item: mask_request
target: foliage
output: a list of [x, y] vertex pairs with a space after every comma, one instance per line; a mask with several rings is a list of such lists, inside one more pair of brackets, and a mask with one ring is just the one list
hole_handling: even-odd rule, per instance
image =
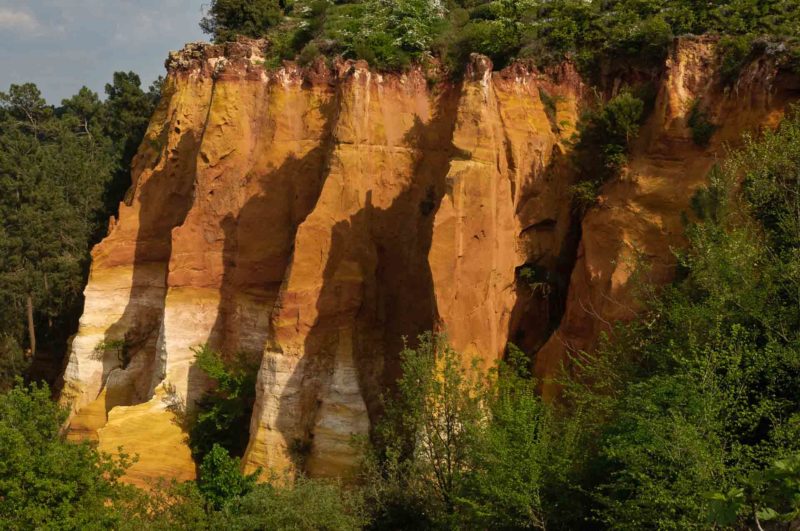
[[637, 137], [640, 125], [644, 115], [644, 101], [628, 91], [622, 91], [607, 103], [585, 113], [578, 125], [578, 136], [575, 147], [575, 162], [579, 172], [579, 182], [572, 187], [573, 205], [575, 209], [582, 213], [596, 202], [597, 194], [604, 183], [619, 175], [626, 163], [630, 142]]
[[792, 522], [800, 518], [800, 454], [795, 454], [776, 461], [767, 469], [756, 476], [757, 487], [761, 487], [760, 501], [756, 514], [760, 519], [765, 521], [776, 520], [786, 522]]
[[563, 469], [556, 454], [567, 451], [560, 431], [556, 430], [552, 409], [541, 400], [527, 367], [527, 358], [516, 347], [510, 346], [508, 360], [490, 372], [486, 380], [476, 366], [466, 367], [462, 357], [449, 347], [444, 337], [429, 332], [420, 336], [417, 348], [406, 347], [402, 352], [403, 376], [397, 383], [397, 396], [387, 402], [385, 417], [377, 429], [377, 452], [368, 457], [365, 467], [365, 495], [375, 517], [374, 527], [397, 528], [412, 526], [494, 529], [544, 529], [550, 514], [545, 499], [549, 492], [557, 490], [556, 484], [563, 484]]
[[583, 66], [595, 70], [614, 61], [642, 67], [652, 66], [663, 61], [673, 37], [677, 35], [714, 33], [732, 36], [735, 48], [725, 48], [726, 72], [735, 72], [751, 49], [744, 44], [766, 34], [794, 46], [798, 35], [797, 20], [800, 14], [797, 4], [791, 0], [718, 0], [707, 2], [680, 0], [357, 0], [340, 1], [316, 0], [274, 1], [214, 0], [200, 26], [218, 41], [233, 40], [237, 34], [270, 39], [275, 59], [293, 59], [300, 56], [307, 62], [316, 54], [366, 59], [379, 68], [397, 69], [429, 55], [437, 55], [456, 72], [462, 67], [470, 53], [483, 53], [501, 67], [516, 58], [530, 58], [542, 64], [572, 56]]
[[30, 363], [30, 359], [26, 357], [14, 338], [9, 335], [2, 335], [0, 338], [0, 393], [7, 391], [13, 386], [17, 378], [26, 371]]
[[212, 35], [217, 42], [222, 42], [233, 39], [237, 34], [252, 37], [262, 36], [269, 28], [277, 24], [283, 16], [278, 0], [212, 0], [208, 9], [207, 14], [202, 20], [200, 26], [204, 32]]
[[708, 145], [712, 136], [716, 132], [717, 126], [710, 121], [708, 116], [708, 112], [704, 109], [700, 101], [696, 101], [692, 106], [688, 118], [687, 123], [692, 133], [692, 138], [695, 144], [699, 146], [704, 147]]
[[[109, 142], [99, 134], [96, 126], [89, 124], [81, 134], [75, 131], [79, 119], [68, 110], [64, 119], [57, 119], [52, 108], [47, 106], [34, 84], [12, 85], [8, 94], [0, 94], [0, 217], [2, 224], [0, 231], [0, 308], [4, 331], [21, 343], [30, 338], [30, 324], [26, 322], [26, 306], [31, 303], [36, 321], [46, 323], [45, 333], [57, 328], [59, 318], [69, 311], [78, 299], [82, 290], [89, 243], [99, 224], [98, 214], [102, 211], [104, 191], [113, 167]], [[35, 345], [29, 340], [26, 347], [31, 351]]]
[[114, 174], [105, 194], [106, 216], [115, 211], [120, 200], [130, 185], [130, 165], [144, 137], [150, 119], [160, 98], [163, 78], [159, 77], [145, 92], [141, 86], [141, 80], [135, 72], [114, 72], [112, 83], [105, 85], [106, 100], [100, 110], [104, 135], [110, 139], [112, 143], [116, 166]]
[[167, 482], [162, 480], [152, 485], [149, 490], [132, 489], [127, 492], [125, 497], [115, 501], [115, 508], [122, 517], [117, 528], [123, 531], [139, 531], [143, 529], [155, 531], [200, 531], [208, 529], [208, 504], [198, 489], [197, 483], [192, 481], [181, 483], [175, 481]]
[[240, 473], [238, 459], [232, 458], [220, 446], [215, 446], [201, 465], [201, 476], [198, 482], [172, 483], [160, 482], [147, 491], [133, 489], [127, 492], [125, 498], [116, 500], [115, 509], [122, 517], [117, 528], [124, 531], [141, 529], [170, 531], [175, 530], [197, 531], [218, 529], [235, 530], [273, 529], [280, 530], [350, 530], [361, 529], [368, 523], [360, 490], [355, 487], [346, 487], [335, 481], [310, 479], [300, 476], [293, 480], [272, 478], [270, 482], [256, 484], [254, 476]]
[[475, 445], [476, 429], [483, 416], [480, 405], [480, 398], [483, 392], [483, 384], [476, 376], [476, 371], [468, 371], [458, 354], [448, 346], [445, 338], [428, 332], [420, 336], [418, 347], [413, 349], [406, 346], [401, 353], [403, 377], [398, 381], [397, 399], [387, 402], [385, 419], [376, 431], [392, 467], [402, 469], [400, 480], [413, 482], [419, 495], [429, 498], [433, 509], [449, 516], [455, 513], [459, 497], [464, 488], [463, 480], [468, 468], [471, 447]]
[[709, 494], [709, 520], [716, 525], [730, 526], [736, 523], [739, 514], [745, 511], [748, 506], [754, 508], [754, 519], [758, 527], [761, 528], [761, 522], [773, 521], [790, 523], [800, 518], [800, 453], [775, 461], [766, 470], [754, 472], [743, 487], [733, 487], [727, 492], [714, 492]]
[[492, 385], [484, 400], [488, 421], [478, 431], [472, 447], [469, 471], [465, 479], [465, 488], [460, 500], [462, 514], [472, 528], [491, 529], [546, 529], [546, 509], [544, 501], [545, 483], [553, 480], [551, 468], [553, 454], [557, 447], [551, 408], [546, 405], [538, 395], [536, 385], [527, 367], [527, 356], [514, 346], [509, 345], [508, 363], [500, 364]]
[[367, 523], [361, 498], [357, 490], [348, 490], [338, 483], [298, 477], [290, 487], [278, 487], [271, 484], [259, 484], [248, 494], [225, 506], [223, 510], [211, 516], [211, 529], [249, 530], [254, 529], [295, 530], [311, 531], [322, 529], [333, 531], [343, 531], [360, 529]]
[[752, 54], [754, 37], [751, 35], [747, 34], [745, 35], [724, 36], [720, 41], [719, 46], [719, 52], [722, 58], [720, 73], [723, 83], [727, 84], [731, 84], [738, 78], [741, 71]]
[[21, 371], [37, 348], [59, 359], [69, 335], [76, 329], [83, 288], [88, 270], [89, 249], [98, 238], [130, 182], [127, 169], [153, 107], [156, 96], [142, 92], [136, 75], [117, 73], [108, 88], [108, 100], [102, 103], [96, 94], [84, 88], [57, 108], [48, 105], [34, 84], [11, 85], [7, 93], [0, 93], [0, 337], [4, 337], [0, 358], [7, 367], [20, 347], [27, 354], [25, 363], [14, 363], [15, 370]]
[[242, 428], [248, 426], [255, 399], [256, 380], [259, 362], [255, 357], [242, 353], [231, 359], [223, 359], [220, 353], [205, 345], [195, 350], [197, 367], [211, 379], [214, 385], [197, 403], [197, 410], [190, 427], [190, 446], [195, 459], [202, 460], [217, 444], [235, 456], [243, 456], [249, 437], [248, 430]]
[[198, 489], [208, 503], [216, 509], [220, 509], [231, 500], [245, 495], [253, 489], [260, 474], [260, 470], [251, 474], [242, 474], [239, 459], [229, 455], [228, 451], [218, 444], [214, 444], [211, 449], [204, 457], [199, 467]]
[[103, 360], [107, 353], [112, 353], [119, 363], [120, 368], [126, 368], [130, 361], [130, 344], [124, 339], [116, 339], [112, 340], [106, 340], [102, 341], [95, 346], [93, 353], [94, 359]]
[[[583, 488], [592, 492], [595, 518], [612, 528], [707, 528], [709, 516], [720, 525], [746, 524], [757, 516], [748, 502], [767, 487], [749, 487], [751, 479], [800, 451], [800, 302], [797, 265], [800, 231], [797, 173], [800, 163], [800, 120], [795, 113], [775, 132], [766, 132], [761, 139], [746, 138], [744, 149], [733, 153], [722, 169], [712, 173], [709, 187], [696, 197], [694, 208], [697, 221], [686, 229], [690, 248], [678, 255], [681, 274], [677, 282], [660, 294], [643, 290], [647, 310], [634, 323], [618, 328], [598, 353], [578, 364], [582, 384], [567, 385], [566, 400], [590, 422], [585, 427], [591, 453], [582, 459], [593, 469]], [[777, 510], [790, 512], [789, 498], [782, 498]], [[735, 186], [739, 177], [745, 177], [741, 190]]]
[[573, 209], [577, 214], [582, 216], [589, 209], [596, 205], [600, 191], [601, 185], [599, 181], [593, 180], [584, 180], [578, 182], [570, 188], [570, 197]]
[[87, 443], [74, 443], [66, 440], [60, 431], [69, 411], [52, 401], [50, 391], [46, 385], [25, 387], [20, 381], [16, 387], [0, 395], [0, 528], [11, 529], [104, 529], [115, 527], [119, 516], [108, 502], [124, 495], [127, 489], [116, 482], [131, 461], [123, 453], [117, 460], [97, 452]]

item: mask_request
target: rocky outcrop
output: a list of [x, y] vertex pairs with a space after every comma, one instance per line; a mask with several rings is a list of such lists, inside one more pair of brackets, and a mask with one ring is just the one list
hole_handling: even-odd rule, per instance
[[[266, 467], [280, 473], [299, 466], [312, 475], [344, 475], [355, 461], [351, 436], [365, 433], [380, 413], [380, 396], [397, 377], [402, 339], [434, 328], [446, 330], [457, 348], [492, 362], [502, 354], [517, 298], [515, 272], [532, 255], [557, 253], [562, 225], [569, 222], [568, 175], [550, 171], [566, 149], [563, 141], [576, 121], [581, 82], [568, 65], [548, 75], [520, 65], [495, 73], [489, 60], [475, 56], [463, 84], [428, 81], [436, 73], [415, 68], [404, 74], [379, 74], [356, 62], [265, 70], [259, 41], [244, 41], [224, 46], [191, 45], [170, 58], [164, 95], [134, 165], [134, 186], [108, 236], [96, 249], [79, 333], [72, 343], [63, 400], [72, 402], [71, 436], [97, 439], [104, 450], [120, 446], [141, 457], [128, 476], [139, 483], [156, 476], [193, 477], [194, 470], [175, 411], [190, 407], [209, 385], [193, 364], [195, 346], [207, 343], [225, 352], [248, 351], [263, 354], [245, 464], [249, 468]], [[539, 93], [558, 95], [558, 104], [548, 109]]]
[[[381, 397], [397, 378], [403, 339], [431, 329], [445, 331], [456, 349], [489, 365], [501, 357], [509, 338], [535, 353], [539, 375], [551, 375], [571, 348], [589, 348], [606, 322], [626, 315], [629, 274], [623, 265], [634, 248], [664, 267], [660, 279], [669, 278], [670, 246], [680, 241], [680, 215], [723, 143], [743, 130], [775, 121], [786, 102], [777, 79], [768, 86], [763, 75], [739, 91], [721, 95], [715, 85], [713, 42], [683, 40], [672, 55], [654, 113], [634, 151], [629, 173], [603, 190], [602, 204], [586, 216], [579, 231], [570, 204], [571, 169], [569, 151], [585, 87], [569, 63], [543, 73], [520, 63], [498, 72], [485, 57], [473, 56], [462, 82], [437, 82], [435, 66], [396, 74], [378, 74], [359, 61], [265, 69], [260, 40], [219, 45], [194, 44], [170, 56], [164, 94], [133, 167], [133, 186], [105, 240], [95, 248], [81, 327], [71, 346], [62, 401], [72, 403], [71, 436], [98, 440], [101, 449], [140, 454], [128, 478], [141, 485], [156, 477], [192, 478], [195, 473], [181, 419], [210, 385], [194, 365], [194, 348], [207, 343], [225, 353], [252, 352], [262, 357], [245, 468], [265, 467], [279, 474], [300, 469], [313, 476], [346, 476], [357, 459], [351, 437], [365, 434], [381, 413]], [[691, 145], [685, 115], [696, 98], [709, 99], [714, 119], [723, 125], [708, 150]], [[549, 279], [540, 290], [518, 280], [523, 267]]]
[[[708, 173], [747, 132], [757, 133], [762, 127], [775, 127], [792, 101], [800, 98], [800, 82], [796, 75], [781, 70], [775, 57], [761, 57], [747, 67], [733, 86], [725, 87], [719, 78], [720, 58], [716, 51], [716, 38], [684, 38], [676, 40], [661, 78], [654, 109], [632, 149], [627, 169], [621, 177], [607, 184], [602, 190], [598, 206], [587, 213], [581, 224], [582, 236], [570, 282], [565, 314], [560, 327], [536, 355], [536, 373], [545, 379], [555, 375], [571, 353], [592, 349], [601, 332], [610, 332], [614, 322], [631, 320], [638, 308], [633, 272], [641, 262], [647, 272], [647, 281], [662, 283], [672, 279], [675, 262], [674, 250], [684, 245], [684, 216], [688, 214], [690, 200], [698, 188], [705, 184]], [[708, 146], [697, 146], [687, 121], [694, 106], [703, 110], [716, 128]], [[545, 385], [545, 394], [554, 391], [551, 386]]]

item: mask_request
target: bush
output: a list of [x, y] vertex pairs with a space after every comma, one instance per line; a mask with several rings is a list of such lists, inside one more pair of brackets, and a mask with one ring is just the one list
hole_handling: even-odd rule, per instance
[[260, 474], [260, 470], [248, 475], [242, 474], [239, 459], [230, 456], [226, 450], [218, 444], [214, 444], [210, 451], [206, 454], [199, 468], [199, 474], [198, 487], [199, 491], [211, 506], [218, 510], [222, 508], [231, 500], [244, 496], [253, 489]]
[[578, 138], [575, 148], [574, 158], [579, 175], [578, 182], [572, 188], [573, 208], [581, 214], [596, 203], [597, 194], [604, 183], [619, 175], [626, 163], [630, 142], [637, 137], [644, 114], [645, 105], [643, 100], [628, 91], [623, 91], [596, 110], [585, 113], [578, 125]]
[[[459, 497], [464, 487], [463, 475], [468, 469], [470, 450], [475, 445], [476, 429], [483, 415], [479, 402], [484, 389], [475, 371], [468, 371], [458, 354], [449, 347], [445, 338], [428, 332], [420, 336], [416, 350], [406, 346], [401, 353], [403, 377], [398, 380], [397, 398], [387, 403], [384, 419], [376, 429], [380, 456], [391, 470], [399, 472], [398, 482], [415, 486], [410, 490], [424, 500], [431, 511], [445, 519], [454, 516]], [[400, 486], [401, 491], [408, 487]]]
[[291, 486], [281, 488], [268, 484], [257, 485], [246, 495], [227, 504], [222, 511], [213, 514], [210, 520], [212, 529], [243, 530], [261, 529], [314, 531], [322, 529], [333, 531], [347, 531], [360, 529], [367, 523], [361, 498], [357, 490], [343, 488], [339, 483], [298, 477]]
[[484, 397], [487, 421], [477, 432], [471, 451], [470, 466], [465, 476], [465, 487], [460, 509], [464, 528], [485, 529], [547, 529], [549, 510], [544, 499], [546, 483], [556, 483], [551, 466], [554, 462], [554, 452], [566, 450], [559, 447], [552, 409], [543, 402], [536, 390], [536, 384], [528, 369], [528, 358], [518, 349], [510, 344], [507, 363], [500, 364], [492, 385]]
[[206, 33], [211, 34], [216, 42], [223, 42], [235, 39], [236, 35], [242, 35], [256, 38], [264, 36], [269, 28], [273, 27], [281, 20], [283, 13], [278, 0], [212, 0], [208, 9], [207, 14], [200, 23], [201, 29]]
[[742, 69], [746, 64], [752, 53], [754, 37], [750, 35], [742, 35], [738, 36], [726, 36], [721, 39], [718, 48], [722, 63], [720, 70], [720, 76], [723, 83], [729, 85], [735, 82], [738, 78]]
[[[644, 102], [629, 91], [623, 91], [598, 109], [585, 114], [579, 126], [579, 139], [576, 148], [580, 156], [600, 158], [581, 168], [586, 173], [598, 170], [600, 182], [604, 182], [617, 174], [627, 161], [626, 157], [630, 142], [637, 137], [644, 111]], [[591, 163], [599, 162], [599, 168]]]
[[115, 527], [119, 522], [119, 516], [111, 502], [125, 498], [129, 490], [117, 482], [131, 461], [123, 454], [117, 460], [99, 453], [87, 443], [73, 443], [64, 439], [61, 428], [69, 412], [52, 401], [50, 390], [46, 385], [25, 387], [19, 380], [16, 387], [0, 395], [0, 529], [106, 529]]
[[586, 212], [597, 204], [598, 198], [600, 191], [600, 185], [597, 181], [591, 180], [578, 182], [578, 183], [570, 187], [570, 198], [573, 211], [580, 216], [583, 216]]
[[235, 456], [242, 456], [249, 440], [249, 423], [255, 399], [256, 382], [259, 362], [256, 356], [240, 353], [233, 358], [225, 360], [220, 353], [205, 345], [195, 350], [196, 358], [196, 366], [212, 380], [213, 386], [197, 403], [197, 409], [190, 423], [190, 446], [195, 459], [201, 461], [217, 444]]
[[387, 402], [385, 416], [377, 428], [377, 443], [365, 466], [365, 489], [369, 506], [373, 509], [374, 525], [380, 528], [405, 528], [412, 526], [476, 529], [544, 529], [548, 520], [557, 518], [545, 501], [545, 493], [561, 490], [566, 481], [557, 454], [567, 454], [571, 445], [556, 428], [553, 411], [538, 395], [524, 354], [513, 346], [509, 347], [508, 362], [499, 364], [485, 380], [475, 363], [467, 368], [462, 357], [449, 347], [444, 337], [428, 333], [421, 335], [416, 349], [407, 347], [402, 351], [403, 375], [398, 382], [397, 397]]
[[700, 101], [696, 101], [692, 106], [687, 122], [688, 125], [691, 130], [694, 143], [699, 146], [704, 147], [708, 145], [712, 136], [716, 131], [717, 127], [709, 120], [707, 111], [703, 107]]
[[214, 530], [218, 529], [247, 531], [259, 529], [280, 530], [351, 530], [360, 529], [367, 524], [362, 498], [357, 488], [346, 488], [334, 481], [316, 480], [299, 477], [292, 481], [287, 478], [271, 483], [255, 484], [254, 477], [240, 474], [238, 460], [230, 457], [221, 447], [216, 446], [201, 466], [200, 482], [172, 483], [160, 483], [148, 492], [136, 491], [117, 505], [119, 510], [125, 517], [118, 528], [131, 531], [140, 529], [172, 531], [177, 529], [189, 531]]

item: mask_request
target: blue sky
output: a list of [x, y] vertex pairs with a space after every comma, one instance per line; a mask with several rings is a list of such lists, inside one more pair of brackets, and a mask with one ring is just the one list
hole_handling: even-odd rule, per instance
[[146, 86], [165, 71], [163, 65], [169, 51], [181, 48], [185, 42], [207, 39], [198, 26], [205, 0], [0, 0], [0, 91], [6, 91], [11, 83], [36, 82], [50, 104], [57, 104], [84, 85], [103, 95], [103, 88], [117, 70], [132, 70], [138, 73]]

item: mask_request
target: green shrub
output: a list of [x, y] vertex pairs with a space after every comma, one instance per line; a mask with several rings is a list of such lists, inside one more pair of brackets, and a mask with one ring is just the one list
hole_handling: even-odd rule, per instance
[[304, 66], [312, 64], [316, 59], [322, 55], [321, 51], [317, 44], [313, 43], [310, 43], [304, 46], [298, 57], [298, 63]]
[[643, 100], [628, 91], [623, 91], [596, 110], [585, 113], [578, 125], [578, 139], [576, 143], [574, 158], [578, 172], [578, 182], [570, 188], [575, 211], [581, 214], [594, 205], [601, 187], [606, 182], [618, 176], [627, 163], [627, 155], [631, 141], [637, 137], [641, 123], [644, 117], [645, 104]]
[[283, 14], [279, 0], [212, 0], [207, 10], [207, 14], [200, 23], [201, 29], [206, 33], [211, 34], [216, 42], [223, 42], [235, 39], [236, 35], [241, 35], [258, 38], [264, 36], [268, 29], [276, 25], [280, 20]]
[[333, 531], [347, 531], [361, 529], [367, 522], [362, 501], [358, 490], [345, 488], [336, 481], [315, 480], [299, 477], [290, 486], [279, 487], [269, 484], [261, 484], [256, 486], [247, 494], [228, 503], [222, 510], [213, 514], [210, 519], [211, 529], [244, 530], [262, 529], [312, 531], [323, 529]]
[[228, 451], [218, 444], [214, 444], [211, 449], [204, 457], [199, 467], [199, 478], [197, 483], [199, 491], [211, 506], [218, 510], [222, 508], [231, 500], [242, 497], [253, 489], [260, 474], [260, 470], [248, 475], [242, 474], [239, 459], [229, 455]]
[[737, 523], [740, 514], [746, 511], [749, 506], [754, 510], [753, 518], [758, 528], [763, 528], [761, 522], [769, 522], [790, 524], [800, 518], [800, 452], [773, 462], [769, 467], [752, 475], [743, 486], [733, 487], [726, 492], [716, 491], [708, 494], [709, 506], [709, 521], [716, 525], [730, 527]]
[[753, 43], [754, 39], [752, 35], [742, 35], [738, 36], [726, 36], [721, 39], [718, 48], [722, 63], [720, 69], [720, 76], [723, 83], [729, 85], [735, 82], [738, 78], [742, 69], [746, 64], [751, 56], [753, 48]]
[[258, 357], [239, 352], [235, 358], [223, 359], [222, 355], [205, 345], [195, 350], [196, 358], [196, 366], [212, 380], [213, 386], [197, 403], [197, 409], [190, 423], [190, 445], [194, 458], [200, 462], [217, 443], [234, 456], [243, 456], [249, 437], [249, 424], [255, 399], [256, 380], [259, 363]]
[[19, 380], [15, 388], [0, 394], [0, 529], [113, 529], [120, 521], [112, 502], [126, 497], [128, 489], [117, 482], [131, 461], [124, 454], [115, 459], [99, 453], [87, 443], [74, 443], [66, 440], [61, 428], [69, 412], [52, 400], [50, 390], [46, 385], [25, 387]]
[[224, 449], [216, 445], [201, 465], [199, 482], [171, 483], [158, 483], [149, 491], [133, 491], [115, 507], [123, 517], [116, 528], [127, 531], [141, 529], [170, 531], [175, 530], [195, 531], [224, 529], [246, 531], [258, 529], [281, 530], [361, 530], [368, 522], [358, 487], [345, 487], [338, 482], [298, 477], [294, 480], [272, 478], [274, 482], [256, 484], [253, 475], [248, 476], [240, 473], [238, 460], [230, 457]]
[[529, 359], [513, 345], [509, 345], [508, 361], [500, 365], [492, 383], [483, 398], [488, 420], [478, 431], [471, 449], [470, 466], [464, 477], [465, 486], [460, 501], [459, 512], [463, 528], [484, 529], [546, 529], [551, 509], [545, 505], [544, 492], [547, 483], [556, 483], [551, 465], [555, 464], [554, 453], [562, 451], [555, 428], [552, 409], [539, 397], [528, 367]]
[[591, 180], [585, 180], [577, 183], [569, 188], [572, 208], [578, 215], [582, 215], [597, 204], [598, 198], [600, 191], [600, 185], [597, 181]]
[[717, 126], [710, 121], [707, 112], [703, 107], [700, 101], [696, 101], [692, 106], [688, 118], [687, 123], [692, 133], [692, 138], [695, 144], [699, 146], [704, 147], [708, 145], [714, 133], [716, 132]]
[[[463, 484], [461, 475], [467, 470], [470, 453], [476, 435], [474, 430], [483, 415], [479, 404], [483, 386], [474, 371], [468, 371], [458, 354], [449, 347], [445, 338], [428, 332], [419, 337], [419, 346], [415, 349], [406, 346], [401, 353], [403, 377], [397, 381], [398, 391], [397, 398], [388, 402], [384, 418], [375, 433], [382, 446], [378, 451], [394, 461], [388, 464], [395, 469], [402, 469], [405, 476], [397, 479], [414, 485], [413, 492], [422, 497], [433, 511], [442, 513], [444, 519], [454, 515]], [[438, 422], [438, 418], [442, 411], [450, 412]]]
[[547, 503], [545, 494], [562, 490], [566, 482], [558, 453], [567, 454], [571, 447], [558, 431], [552, 409], [541, 400], [528, 368], [529, 359], [518, 349], [510, 345], [507, 363], [500, 363], [485, 379], [475, 362], [468, 368], [461, 356], [449, 347], [444, 337], [428, 333], [421, 335], [416, 349], [407, 347], [402, 351], [403, 375], [398, 382], [397, 396], [386, 404], [386, 415], [377, 428], [375, 447], [365, 463], [365, 495], [374, 517], [373, 526], [380, 528], [399, 528], [418, 527], [480, 529], [544, 529], [548, 521], [559, 518]]
[[182, 483], [161, 481], [156, 483], [147, 491], [135, 489], [124, 499], [116, 502], [116, 509], [123, 516], [117, 528], [123, 531], [140, 531], [144, 529], [151, 531], [203, 531], [209, 529], [209, 510], [213, 510], [200, 492], [196, 482], [190, 481]]

